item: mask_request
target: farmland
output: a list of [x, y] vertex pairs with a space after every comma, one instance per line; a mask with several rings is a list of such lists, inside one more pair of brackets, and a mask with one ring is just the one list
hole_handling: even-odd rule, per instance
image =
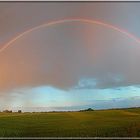
[[0, 137], [140, 137], [140, 108], [131, 108], [129, 109], [122, 109], [102, 110], [94, 111], [72, 112], [57, 112], [37, 113], [0, 113]]

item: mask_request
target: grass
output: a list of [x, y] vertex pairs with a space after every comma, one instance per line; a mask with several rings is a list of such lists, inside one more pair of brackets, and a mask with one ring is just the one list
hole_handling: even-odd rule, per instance
[[0, 113], [0, 137], [140, 137], [140, 108], [135, 108], [131, 109], [123, 109], [94, 111], [80, 112], [59, 112], [39, 113]]

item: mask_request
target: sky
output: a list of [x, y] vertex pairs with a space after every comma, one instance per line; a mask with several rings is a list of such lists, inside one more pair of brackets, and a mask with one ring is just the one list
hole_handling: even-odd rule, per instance
[[51, 2], [0, 2], [0, 110], [9, 109], [16, 110], [20, 108], [25, 111], [41, 111], [64, 110], [77, 110], [91, 107], [95, 109], [121, 108], [126, 107], [136, 107], [140, 106], [140, 62], [140, 27], [140, 3], [134, 2]]

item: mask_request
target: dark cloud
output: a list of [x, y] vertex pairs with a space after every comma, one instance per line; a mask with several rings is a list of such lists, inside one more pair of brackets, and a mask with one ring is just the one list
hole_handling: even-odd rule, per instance
[[[63, 89], [68, 89], [73, 87], [77, 85], [79, 81], [83, 79], [83, 77], [88, 77], [87, 80], [84, 80], [84, 88], [111, 88], [122, 86], [134, 85], [139, 83], [140, 81], [139, 73], [140, 69], [140, 65], [138, 62], [140, 55], [140, 51], [139, 44], [132, 39], [122, 34], [111, 29], [107, 28], [97, 25], [93, 25], [82, 22], [70, 22], [51, 26], [47, 28], [42, 28], [38, 30], [32, 32], [22, 37], [12, 44], [0, 54], [0, 63], [1, 69], [0, 78], [1, 76], [0, 82], [1, 90], [8, 89], [27, 87], [47, 85], [51, 85], [58, 88]], [[90, 79], [96, 79], [98, 83], [92, 82], [94, 81]]]
[[[17, 88], [47, 85], [51, 85], [61, 89], [67, 89], [72, 88], [78, 85], [80, 80], [81, 82], [86, 76], [87, 80], [84, 80], [84, 86], [78, 88], [113, 88], [123, 86], [138, 85], [140, 82], [140, 78], [139, 74], [140, 68], [139, 60], [140, 54], [140, 45], [130, 38], [110, 29], [100, 26], [87, 24], [77, 22], [79, 23], [67, 23], [37, 30], [18, 40], [14, 43], [6, 50], [0, 54], [0, 89], [1, 91], [14, 89]], [[1, 19], [0, 28], [1, 29], [0, 36], [0, 43], [1, 47], [9, 40], [18, 34], [37, 25], [54, 20], [75, 17], [80, 17], [104, 21], [121, 27], [137, 35], [140, 35], [139, 27], [140, 21], [138, 18], [140, 13], [139, 10], [140, 4], [136, 3], [131, 4], [127, 3], [67, 3], [0, 3], [0, 21]], [[89, 79], [96, 79], [96, 84], [88, 83]]]

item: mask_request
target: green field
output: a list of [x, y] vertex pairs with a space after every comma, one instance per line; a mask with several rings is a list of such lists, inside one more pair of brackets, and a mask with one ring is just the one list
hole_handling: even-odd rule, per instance
[[132, 109], [125, 109], [93, 111], [81, 112], [59, 112], [39, 113], [0, 113], [0, 137], [140, 137], [140, 108], [136, 108]]

